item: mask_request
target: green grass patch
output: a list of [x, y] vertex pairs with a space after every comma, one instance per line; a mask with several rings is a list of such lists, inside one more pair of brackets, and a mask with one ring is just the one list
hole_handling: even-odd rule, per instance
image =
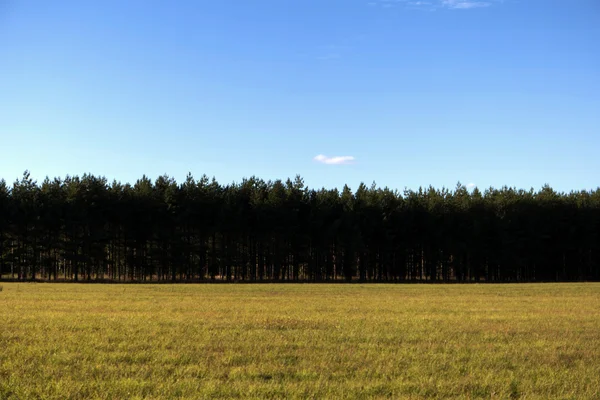
[[6, 283], [0, 295], [0, 399], [84, 399], [331, 398], [600, 399], [600, 284], [440, 285], [327, 285], [323, 284], [207, 285], [122, 285]]

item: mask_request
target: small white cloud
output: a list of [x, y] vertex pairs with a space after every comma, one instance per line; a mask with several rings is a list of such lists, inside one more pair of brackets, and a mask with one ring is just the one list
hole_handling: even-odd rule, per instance
[[478, 8], [489, 7], [502, 2], [504, 0], [375, 0], [377, 1], [372, 0], [367, 4], [372, 5], [376, 5], [385, 8], [389, 8], [398, 5], [414, 9], [421, 9], [433, 11], [437, 9], [461, 9], [465, 10]]
[[329, 157], [322, 154], [321, 154], [314, 157], [314, 160], [321, 163], [331, 165], [341, 165], [350, 164], [356, 159], [352, 156], [339, 156]]
[[474, 183], [470, 183], [465, 186], [469, 189], [472, 189], [476, 187], [476, 184]]
[[453, 9], [466, 9], [486, 7], [491, 5], [491, 3], [485, 1], [461, 0], [442, 0], [442, 5], [448, 8]]

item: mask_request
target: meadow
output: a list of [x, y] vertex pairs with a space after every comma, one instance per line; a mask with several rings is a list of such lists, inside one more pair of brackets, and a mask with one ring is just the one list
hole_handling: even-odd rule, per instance
[[0, 399], [90, 399], [331, 398], [596, 399], [600, 398], [600, 284], [411, 285], [325, 284], [188, 285], [0, 283]]

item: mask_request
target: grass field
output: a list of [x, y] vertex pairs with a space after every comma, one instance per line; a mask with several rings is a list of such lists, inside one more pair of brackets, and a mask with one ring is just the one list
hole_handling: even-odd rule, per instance
[[0, 399], [44, 399], [275, 398], [452, 398], [600, 399], [600, 284], [440, 285], [277, 285], [120, 285], [17, 283], [0, 284]]

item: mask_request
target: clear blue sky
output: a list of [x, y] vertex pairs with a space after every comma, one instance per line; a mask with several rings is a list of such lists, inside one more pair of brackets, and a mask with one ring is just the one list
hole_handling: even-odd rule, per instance
[[310, 187], [341, 187], [347, 182], [354, 190], [361, 181], [399, 189], [433, 185], [453, 188], [458, 180], [483, 188], [504, 185], [536, 189], [549, 182], [556, 190], [589, 189], [600, 186], [600, 2], [596, 0], [491, 0], [484, 1], [328, 0], [151, 1], [147, 0], [71, 1], [0, 0], [0, 176], [11, 182], [29, 168], [36, 179], [88, 172], [131, 183], [144, 174], [154, 178], [165, 172], [181, 181], [190, 170], [197, 178], [205, 173], [225, 184], [253, 175], [266, 179], [285, 178], [301, 174]]

